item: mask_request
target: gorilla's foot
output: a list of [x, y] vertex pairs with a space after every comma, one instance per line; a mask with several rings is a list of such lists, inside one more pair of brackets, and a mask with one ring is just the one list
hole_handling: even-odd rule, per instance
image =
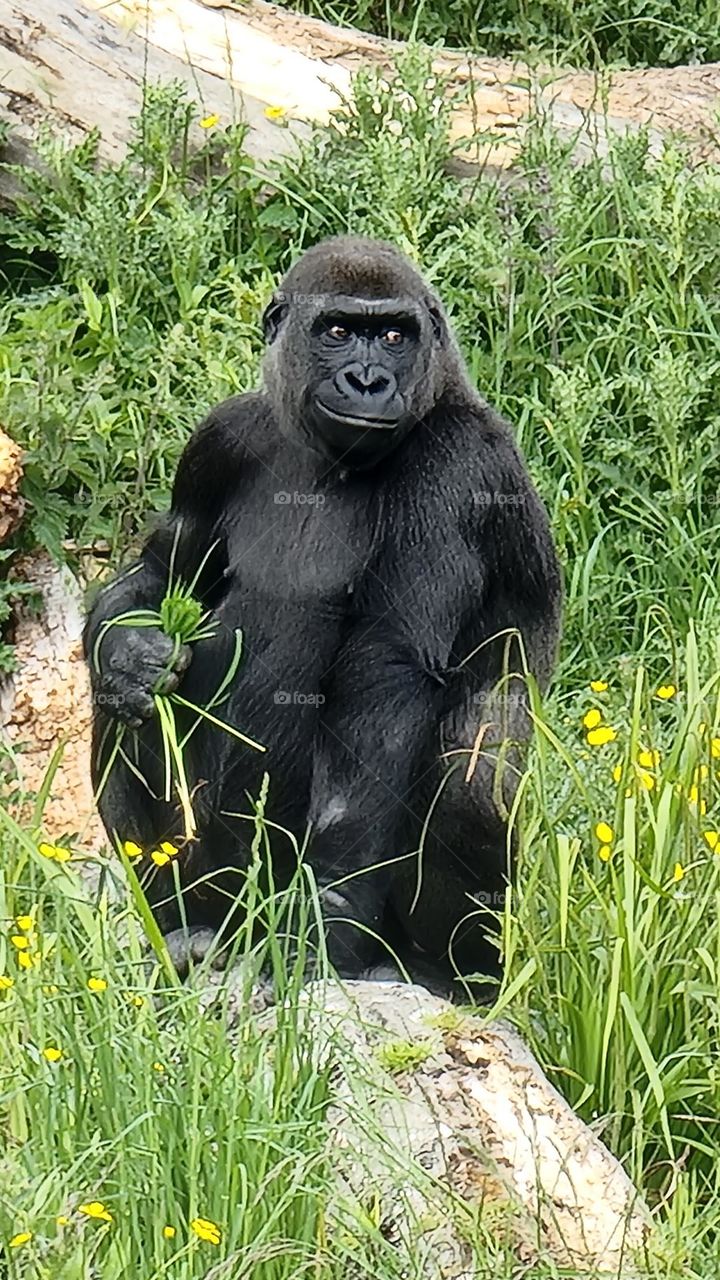
[[191, 926], [186, 929], [177, 929], [166, 935], [164, 941], [175, 969], [181, 979], [187, 977], [191, 969], [209, 959], [212, 969], [222, 969], [226, 967], [228, 959], [228, 951], [215, 930], [205, 926]]
[[351, 901], [335, 889], [325, 888], [320, 891], [320, 900], [324, 919], [328, 957], [339, 976], [350, 979], [359, 977], [377, 957], [380, 945], [376, 934], [380, 921], [364, 911], [358, 902]]

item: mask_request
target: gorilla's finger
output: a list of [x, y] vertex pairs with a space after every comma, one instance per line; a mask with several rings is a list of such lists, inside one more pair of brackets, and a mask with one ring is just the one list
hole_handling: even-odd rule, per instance
[[171, 668], [163, 671], [154, 683], [153, 688], [154, 693], [162, 695], [167, 695], [174, 692], [177, 688], [180, 682], [180, 676], [177, 671]]
[[192, 650], [190, 645], [185, 644], [180, 646], [173, 662], [173, 669], [179, 674], [185, 673], [189, 665], [192, 655]]

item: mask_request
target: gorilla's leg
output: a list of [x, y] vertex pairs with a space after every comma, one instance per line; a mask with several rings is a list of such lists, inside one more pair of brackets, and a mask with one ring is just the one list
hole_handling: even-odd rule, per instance
[[310, 811], [311, 824], [310, 861], [316, 873], [321, 892], [330, 960], [343, 976], [356, 977], [382, 953], [381, 935], [384, 911], [394, 871], [393, 862], [407, 851], [399, 845], [399, 837], [419, 759], [428, 750], [436, 717], [437, 686], [424, 671], [398, 654], [397, 647], [369, 634], [349, 643], [335, 664], [333, 684], [324, 707], [314, 762]]

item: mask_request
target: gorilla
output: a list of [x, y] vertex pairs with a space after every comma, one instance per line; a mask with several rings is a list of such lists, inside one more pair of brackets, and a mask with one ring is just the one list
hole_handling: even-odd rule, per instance
[[[515, 822], [508, 822], [531, 728], [528, 679], [546, 687], [557, 652], [562, 586], [548, 520], [506, 423], [472, 389], [442, 304], [406, 257], [388, 243], [341, 235], [312, 247], [292, 266], [264, 313], [265, 353], [262, 390], [230, 398], [210, 413], [188, 442], [177, 469], [170, 510], [150, 534], [137, 561], [101, 591], [89, 614], [84, 637], [94, 693], [94, 779], [101, 816], [111, 837], [151, 850], [167, 839], [182, 847], [170, 867], [144, 860], [143, 886], [179, 970], [222, 947], [238, 924], [254, 832], [254, 806], [267, 772], [272, 884], [286, 886], [297, 869], [300, 845], [317, 883], [329, 959], [341, 976], [383, 972], [383, 958], [394, 952], [412, 976], [441, 985], [498, 972], [497, 917], [512, 869]], [[166, 793], [162, 742], [153, 692], [177, 690], [191, 703], [206, 707], [232, 664], [237, 628], [242, 631], [243, 653], [218, 716], [267, 748], [263, 755], [206, 719], [195, 722], [183, 754], [198, 830], [183, 845], [179, 807]], [[180, 648], [157, 626], [107, 626], [129, 610], [158, 609], [171, 579], [188, 584], [209, 614], [212, 634]], [[126, 724], [121, 751], [112, 750], [118, 722]]]

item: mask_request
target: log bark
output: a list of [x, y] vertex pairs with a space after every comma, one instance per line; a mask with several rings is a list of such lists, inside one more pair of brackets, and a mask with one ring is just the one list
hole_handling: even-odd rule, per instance
[[[233, 7], [222, 0], [33, 0], [0, 0], [0, 115], [13, 125], [12, 159], [27, 159], [38, 124], [47, 119], [63, 135], [78, 141], [89, 129], [100, 128], [104, 156], [118, 159], [127, 141], [131, 118], [138, 113], [144, 79], [181, 79], [200, 104], [200, 113], [218, 113], [224, 123], [242, 115], [250, 125], [249, 151], [261, 161], [285, 151], [312, 121], [325, 121], [350, 90], [352, 75], [362, 64], [391, 65], [401, 45], [296, 15], [259, 0]], [[608, 130], [648, 129], [655, 149], [666, 130], [680, 129], [692, 137], [698, 154], [716, 153], [715, 113], [720, 102], [720, 65], [618, 72], [599, 80], [594, 74], [533, 69], [520, 63], [442, 51], [434, 55], [435, 67], [469, 92], [454, 114], [453, 135], [465, 140], [462, 156], [473, 165], [503, 166], [513, 163], [530, 108], [545, 110], [561, 133], [573, 139], [578, 151], [603, 145]], [[284, 108], [281, 124], [264, 116], [266, 107]]]
[[91, 706], [89, 680], [82, 653], [84, 614], [82, 591], [68, 567], [56, 565], [47, 553], [40, 552], [13, 562], [13, 576], [34, 586], [40, 602], [39, 611], [23, 600], [15, 610], [13, 638], [17, 668], [0, 686], [0, 737], [14, 760], [16, 784], [12, 783], [15, 817], [26, 821], [57, 747], [63, 745], [63, 756], [53, 781], [44, 814], [44, 832], [51, 843], [65, 843], [68, 837], [80, 852], [96, 852], [107, 841], [94, 805], [90, 773]]
[[[636, 1274], [635, 1260], [650, 1236], [650, 1218], [646, 1206], [619, 1163], [551, 1085], [534, 1056], [509, 1024], [467, 1015], [421, 987], [396, 982], [311, 983], [303, 995], [304, 1014], [320, 1059], [332, 1067], [332, 1103], [329, 1116], [330, 1143], [338, 1175], [337, 1216], [342, 1223], [344, 1205], [376, 1203], [380, 1230], [388, 1240], [404, 1241], [423, 1280], [474, 1280], [477, 1274], [466, 1237], [477, 1216], [513, 1251], [529, 1275], [535, 1260], [550, 1259], [573, 1275], [608, 1273], [630, 1280]], [[227, 976], [211, 976], [204, 999], [207, 1010], [224, 1010], [230, 1036], [236, 1021], [244, 1022], [245, 982], [240, 970]], [[264, 1017], [270, 1032], [276, 1016], [271, 1009]]]

